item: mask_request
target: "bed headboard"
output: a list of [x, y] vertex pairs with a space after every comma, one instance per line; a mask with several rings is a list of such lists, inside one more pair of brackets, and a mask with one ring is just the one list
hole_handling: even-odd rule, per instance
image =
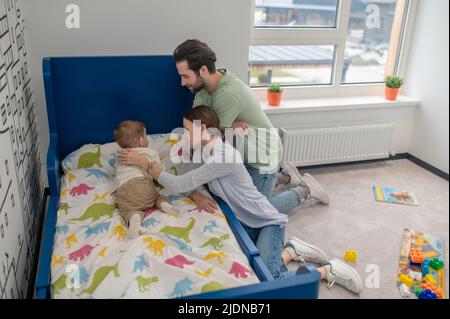
[[71, 152], [88, 143], [105, 143], [113, 141], [113, 129], [123, 119], [135, 119], [145, 123], [149, 134], [170, 132], [174, 128], [182, 126], [182, 116], [186, 110], [192, 107], [193, 96], [188, 89], [182, 87], [172, 56], [109, 56], [107, 57], [51, 57], [43, 59], [43, 72], [50, 136], [49, 152], [47, 158], [50, 190], [51, 194], [59, 191], [59, 162]]

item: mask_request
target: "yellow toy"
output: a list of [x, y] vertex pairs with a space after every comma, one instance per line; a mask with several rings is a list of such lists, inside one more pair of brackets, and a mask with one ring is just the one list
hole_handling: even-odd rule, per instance
[[412, 287], [413, 283], [413, 280], [408, 276], [404, 274], [401, 274], [399, 277], [399, 282], [400, 282], [408, 286], [408, 287]]
[[422, 279], [428, 283], [433, 284], [431, 285], [436, 285], [436, 280], [429, 274], [428, 274]]
[[350, 262], [355, 263], [357, 259], [357, 251], [355, 250], [346, 250], [345, 253], [344, 259], [346, 262]]

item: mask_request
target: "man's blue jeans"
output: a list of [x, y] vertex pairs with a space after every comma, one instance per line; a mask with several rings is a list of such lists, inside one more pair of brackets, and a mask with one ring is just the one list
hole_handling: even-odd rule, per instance
[[301, 203], [300, 195], [297, 191], [290, 189], [278, 194], [273, 197], [273, 192], [276, 185], [277, 179], [277, 172], [272, 174], [261, 174], [260, 170], [251, 166], [247, 164], [246, 165], [247, 170], [252, 178], [254, 184], [260, 193], [267, 197], [270, 202], [280, 213], [288, 215], [288, 214], [293, 208], [298, 207]]
[[276, 279], [285, 278], [295, 276], [297, 272], [288, 271], [281, 257], [284, 245], [285, 231], [285, 225], [273, 225], [267, 226], [257, 229], [242, 225], [251, 239], [255, 244], [260, 253], [261, 259], [267, 267], [272, 275]]

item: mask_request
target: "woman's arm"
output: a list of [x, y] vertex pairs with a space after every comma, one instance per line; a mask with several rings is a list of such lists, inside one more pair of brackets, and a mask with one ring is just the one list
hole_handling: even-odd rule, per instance
[[153, 165], [153, 169], [150, 169], [152, 176], [173, 193], [185, 193], [194, 190], [198, 187], [219, 178], [232, 174], [234, 168], [234, 164], [224, 163], [211, 163], [209, 164], [205, 164], [198, 168], [190, 171], [184, 175], [178, 176], [173, 175], [167, 172], [163, 172], [158, 169], [154, 170], [156, 165]]

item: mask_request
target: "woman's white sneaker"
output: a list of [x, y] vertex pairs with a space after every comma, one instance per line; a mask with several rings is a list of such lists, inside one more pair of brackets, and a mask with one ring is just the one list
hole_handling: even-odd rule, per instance
[[305, 263], [309, 263], [310, 262], [322, 265], [328, 263], [328, 258], [324, 252], [319, 248], [315, 246], [305, 242], [293, 236], [285, 245], [285, 250], [292, 256], [294, 261]]
[[329, 261], [329, 264], [324, 266], [327, 272], [327, 277], [328, 285], [327, 283], [328, 288], [332, 288], [335, 283], [359, 295], [362, 292], [363, 286], [361, 278], [355, 269], [351, 267], [343, 262], [337, 259], [333, 259]]
[[304, 180], [309, 188], [309, 198], [317, 200], [321, 203], [325, 205], [329, 205], [330, 201], [328, 194], [325, 191], [320, 184], [316, 181], [314, 177], [307, 173], [305, 173], [303, 177]]
[[290, 178], [289, 185], [290, 187], [303, 186], [307, 186], [307, 185], [304, 179], [301, 175], [297, 168], [293, 164], [289, 163], [288, 162], [282, 170], [282, 173], [289, 176]]

